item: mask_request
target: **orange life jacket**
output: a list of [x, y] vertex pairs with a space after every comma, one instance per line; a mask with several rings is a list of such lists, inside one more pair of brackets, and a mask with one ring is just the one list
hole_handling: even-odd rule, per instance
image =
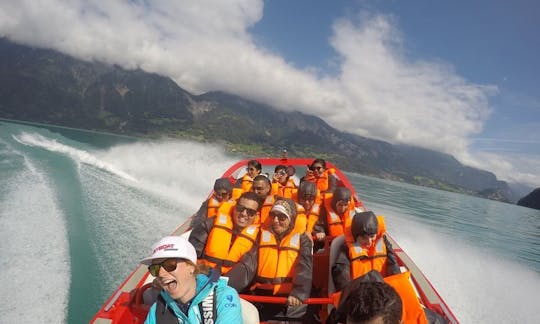
[[246, 173], [241, 179], [241, 187], [244, 192], [246, 192], [250, 191], [253, 182], [253, 178]]
[[324, 200], [324, 205], [326, 210], [327, 224], [328, 228], [329, 236], [334, 237], [344, 234], [344, 227], [355, 214], [355, 208], [351, 198], [348, 209], [344, 212], [343, 216], [338, 215], [333, 209], [331, 204], [333, 196], [334, 195], [330, 193], [326, 193]]
[[218, 212], [219, 207], [220, 207], [223, 202], [218, 201], [213, 195], [212, 197], [208, 199], [207, 216], [208, 217], [214, 217]]
[[353, 279], [361, 276], [372, 270], [376, 270], [384, 276], [385, 272], [384, 265], [386, 261], [387, 252], [383, 237], [386, 232], [386, 230], [383, 216], [377, 216], [378, 226], [378, 232], [373, 245], [367, 249], [362, 248], [357, 242], [352, 239], [352, 235], [350, 231], [350, 222], [346, 225], [345, 232], [347, 233], [345, 236], [349, 254], [349, 260], [351, 260], [351, 278]]
[[394, 288], [401, 298], [403, 311], [402, 318], [403, 323], [408, 323], [427, 324], [428, 322], [423, 308], [410, 280], [410, 271], [405, 272], [383, 278], [385, 279], [383, 280]]
[[[307, 222], [306, 231], [308, 234], [312, 233], [314, 226], [319, 219], [322, 203], [322, 199], [319, 190], [317, 190], [315, 200], [310, 210], [306, 211], [302, 206], [303, 211], [306, 216]], [[299, 204], [298, 193], [298, 188], [293, 191], [292, 199]]]
[[[427, 324], [428, 322], [423, 308], [412, 284], [410, 280], [410, 271], [405, 271], [407, 272], [397, 274], [383, 278], [385, 282], [394, 288], [400, 297], [402, 302], [402, 323], [407, 324]], [[340, 303], [341, 291], [339, 291], [330, 295], [334, 306], [336, 309]]]
[[277, 195], [286, 198], [292, 198], [294, 190], [296, 189], [296, 184], [295, 184], [293, 179], [289, 178], [284, 186], [281, 183], [277, 182], [272, 182], [272, 186], [271, 193], [273, 195]]
[[295, 225], [293, 231], [295, 231], [301, 233], [307, 232], [307, 218], [304, 207], [298, 203], [294, 203], [296, 204], [296, 209], [297, 213], [295, 221]]
[[333, 168], [329, 168], [324, 171], [322, 175], [318, 177], [314, 175], [308, 176], [305, 177], [305, 180], [315, 182], [320, 192], [325, 192], [328, 190], [329, 184], [329, 179], [330, 175], [335, 174], [335, 169]]
[[255, 283], [250, 289], [262, 289], [271, 291], [273, 295], [282, 294], [289, 294], [292, 289], [295, 270], [300, 249], [300, 233], [292, 231], [288, 234], [278, 243], [274, 235], [269, 230], [261, 230], [259, 242], [259, 250], [257, 274], [255, 278]]
[[268, 195], [265, 199], [261, 208], [260, 209], [260, 223], [264, 225], [267, 221], [269, 214], [270, 211], [275, 201], [275, 196], [273, 195]]
[[259, 232], [259, 225], [255, 223], [244, 228], [234, 239], [232, 234], [234, 225], [231, 212], [235, 204], [227, 202], [229, 213], [221, 212], [224, 208], [220, 208], [220, 212], [216, 215], [212, 229], [210, 231], [204, 251], [204, 257], [200, 262], [215, 268], [218, 264], [221, 265], [221, 273], [226, 274], [234, 264], [239, 261], [242, 256], [251, 249], [256, 239]]

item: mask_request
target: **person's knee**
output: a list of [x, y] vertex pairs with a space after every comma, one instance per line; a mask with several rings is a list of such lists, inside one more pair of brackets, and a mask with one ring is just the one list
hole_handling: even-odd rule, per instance
[[243, 299], [240, 299], [240, 301], [242, 312], [242, 318], [244, 323], [247, 324], [258, 324], [260, 323], [258, 310], [257, 309], [253, 304]]

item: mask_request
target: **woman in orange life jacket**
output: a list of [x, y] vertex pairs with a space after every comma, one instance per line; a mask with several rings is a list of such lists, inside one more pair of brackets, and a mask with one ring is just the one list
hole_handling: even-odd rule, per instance
[[345, 242], [340, 248], [334, 264], [331, 270], [332, 276], [336, 290], [341, 290], [352, 279], [359, 277], [372, 270], [376, 270], [384, 276], [400, 273], [399, 266], [391, 244], [386, 237], [384, 219], [381, 215], [377, 217], [371, 210], [366, 212], [356, 213], [351, 220], [347, 224], [345, 230]]
[[241, 256], [250, 250], [256, 241], [259, 230], [259, 224], [254, 223], [259, 215], [259, 209], [261, 205], [261, 201], [259, 196], [252, 192], [245, 192], [240, 197], [237, 202], [227, 202], [222, 205], [215, 217], [209, 218], [195, 226], [189, 236], [189, 241], [195, 248], [198, 257], [201, 263], [219, 270], [223, 273], [227, 272], [233, 264], [239, 260]]
[[249, 160], [246, 169], [246, 173], [242, 177], [237, 179], [235, 183], [235, 187], [241, 188], [243, 192], [248, 192], [251, 188], [253, 180], [256, 176], [261, 174], [262, 170], [262, 166], [260, 162], [256, 160]]
[[204, 201], [199, 209], [196, 213], [192, 220], [191, 226], [193, 227], [207, 218], [215, 217], [220, 206], [225, 202], [231, 200], [233, 188], [231, 182], [226, 178], [219, 178], [215, 180], [212, 196]]
[[324, 227], [327, 235], [333, 238], [343, 234], [344, 232], [344, 227], [346, 223], [356, 212], [351, 190], [345, 187], [339, 187], [335, 189], [334, 193], [325, 193], [323, 199], [323, 204], [324, 208], [321, 211], [319, 219], [319, 224]]
[[272, 221], [262, 225], [257, 246], [253, 247], [228, 273], [230, 285], [241, 293], [247, 288], [257, 295], [278, 296], [287, 297], [287, 305], [273, 304], [258, 304], [261, 321], [276, 320], [292, 320], [303, 321], [306, 314], [307, 305], [301, 303], [310, 296], [312, 281], [312, 245], [310, 237], [304, 232], [295, 231], [296, 209], [294, 201], [287, 199], [279, 199], [273, 206], [270, 212], [270, 217]]
[[397, 260], [391, 245], [387, 238], [383, 216], [376, 216], [372, 211], [356, 213], [351, 221], [345, 227], [345, 243], [340, 248], [335, 262], [331, 270], [334, 283], [336, 290], [342, 290], [354, 279], [370, 276], [372, 281], [375, 274], [380, 276], [383, 280], [394, 288], [400, 296], [403, 306], [402, 319], [403, 323], [415, 323], [420, 324], [445, 322], [439, 315], [421, 305], [410, 280], [410, 271], [401, 273]]
[[324, 159], [315, 159], [308, 167], [305, 177], [303, 179], [308, 181], [315, 182], [318, 188], [321, 193], [329, 192], [333, 192], [336, 188], [338, 179], [335, 174], [335, 170], [331, 168], [329, 169], [326, 168], [326, 163]]
[[291, 198], [293, 194], [294, 189], [296, 189], [296, 185], [293, 180], [293, 179], [289, 177], [287, 170], [287, 166], [283, 165], [277, 165], [272, 179], [272, 187], [271, 194], [280, 196], [286, 198]]

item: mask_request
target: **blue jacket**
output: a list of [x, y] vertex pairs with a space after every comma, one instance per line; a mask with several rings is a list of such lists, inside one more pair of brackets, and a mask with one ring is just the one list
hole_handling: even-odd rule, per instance
[[197, 283], [196, 288], [196, 293], [188, 309], [187, 316], [182, 312], [177, 304], [166, 291], [162, 290], [160, 296], [150, 309], [144, 324], [157, 324], [156, 311], [158, 303], [165, 304], [166, 313], [166, 317], [172, 318], [176, 317], [177, 323], [194, 324], [205, 323], [204, 319], [201, 313], [199, 304], [208, 296], [215, 287], [215, 299], [216, 321], [207, 323], [222, 324], [243, 323], [239, 296], [236, 290], [227, 285], [227, 280], [219, 277], [219, 273], [213, 271], [208, 275], [199, 274], [196, 278]]

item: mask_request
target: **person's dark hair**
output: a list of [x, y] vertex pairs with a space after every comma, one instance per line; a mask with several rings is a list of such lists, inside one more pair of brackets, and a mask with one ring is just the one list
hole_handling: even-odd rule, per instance
[[392, 286], [384, 282], [362, 282], [348, 295], [344, 305], [347, 313], [347, 320], [353, 321], [361, 323], [381, 316], [384, 324], [397, 324], [401, 323], [402, 313], [402, 302], [400, 297]]
[[231, 194], [233, 188], [232, 184], [228, 178], [219, 178], [215, 180], [214, 187], [213, 186], [214, 191], [217, 191], [221, 189], [226, 191], [227, 193]]
[[260, 171], [262, 170], [262, 166], [260, 162], [256, 160], [249, 160], [247, 164], [248, 167], [250, 167], [250, 166], [255, 168], [256, 169]]
[[283, 165], [279, 164], [281, 165], [277, 165], [274, 170], [274, 172], [279, 172], [277, 171], [284, 170], [286, 173], [287, 171], [287, 166]]
[[265, 175], [259, 174], [261, 175], [258, 175], [253, 178], [253, 182], [262, 180], [266, 181], [269, 186], [271, 186], [271, 180]]
[[325, 170], [326, 168], [326, 161], [324, 159], [318, 158], [316, 159], [311, 163], [310, 168], [311, 170], [315, 164], [321, 164], [321, 165]]
[[331, 204], [332, 208], [335, 208], [338, 201], [347, 201], [351, 199], [351, 194], [352, 196], [351, 190], [345, 187], [338, 187], [334, 190]]
[[236, 200], [238, 201], [243, 198], [243, 199], [250, 200], [254, 201], [258, 203], [258, 210], [260, 210], [263, 204], [263, 199], [254, 192], [250, 191], [246, 192], [243, 192], [239, 198]]
[[310, 181], [302, 181], [299, 186], [298, 191], [298, 197], [300, 198], [304, 198], [307, 196], [311, 196], [315, 197], [317, 193], [317, 188], [315, 183]]
[[357, 212], [353, 217], [351, 227], [351, 232], [354, 238], [360, 235], [372, 235], [377, 234], [378, 230], [378, 221], [375, 214], [371, 211], [367, 211], [365, 212]]

